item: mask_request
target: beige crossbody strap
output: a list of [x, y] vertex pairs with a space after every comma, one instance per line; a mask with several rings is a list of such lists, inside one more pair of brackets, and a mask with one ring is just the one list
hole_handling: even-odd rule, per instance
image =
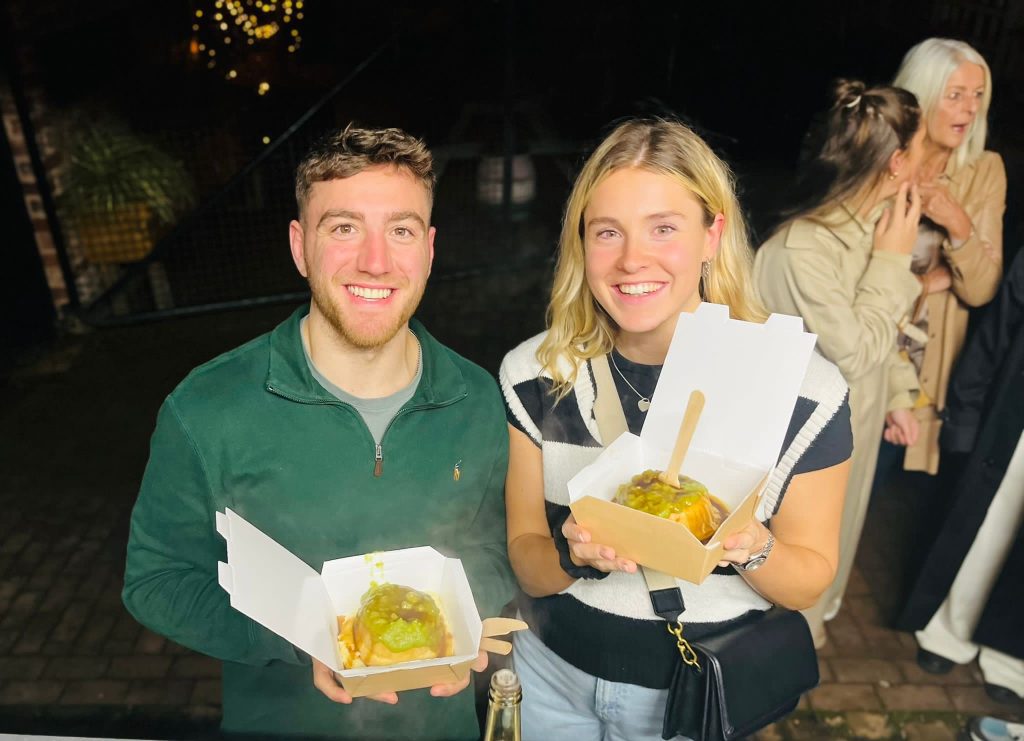
[[612, 377], [607, 355], [603, 354], [590, 359], [596, 387], [596, 398], [594, 406], [594, 415], [602, 440], [603, 447], [607, 447], [624, 432], [628, 429], [626, 418]]
[[[594, 376], [596, 388], [596, 398], [594, 406], [594, 414], [605, 448], [620, 435], [628, 429], [624, 411], [612, 377], [607, 355], [601, 355], [591, 359], [591, 366]], [[674, 577], [664, 573], [641, 566], [653, 602], [664, 595], [669, 598], [670, 605], [668, 611], [660, 610], [657, 602], [654, 609], [671, 623], [683, 610], [682, 598]], [[672, 617], [666, 617], [670, 613]]]

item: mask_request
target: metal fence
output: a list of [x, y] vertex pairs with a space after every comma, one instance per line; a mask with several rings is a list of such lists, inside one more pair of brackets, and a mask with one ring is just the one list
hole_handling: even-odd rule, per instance
[[[534, 151], [522, 151], [510, 161], [510, 176], [506, 182], [505, 159], [470, 141], [447, 142], [432, 147], [439, 176], [432, 219], [438, 230], [434, 268], [421, 314], [446, 327], [457, 323], [465, 341], [456, 344], [490, 358], [489, 342], [508, 350], [509, 342], [541, 327], [560, 215], [581, 145], [550, 140], [540, 146], [534, 138]], [[155, 318], [270, 302], [304, 300], [307, 285], [292, 263], [288, 245], [288, 223], [295, 216], [294, 168], [313, 139], [351, 117], [341, 95], [374, 60], [370, 58], [252, 161], [168, 232], [148, 254], [102, 268], [91, 266], [92, 273], [109, 283], [91, 300], [83, 303], [79, 314], [85, 322], [97, 325], [142, 321]], [[123, 233], [109, 233], [113, 250], [142, 225], [130, 221], [144, 217], [129, 213], [122, 224]]]
[[[447, 344], [493, 370], [508, 347], [542, 328], [561, 211], [582, 146], [550, 137], [523, 137], [517, 154], [506, 157], [474, 141], [457, 125], [449, 142], [432, 147], [439, 176], [432, 219], [438, 230], [433, 271], [419, 315]], [[295, 217], [294, 167], [316, 137], [353, 117], [349, 102], [358, 77], [376, 60], [371, 56], [225, 184], [212, 192], [147, 252], [90, 263], [77, 253], [78, 276], [100, 281], [100, 290], [78, 308], [79, 319], [92, 326], [124, 324], [201, 312], [269, 303], [307, 300], [307, 285], [292, 263], [288, 245], [288, 222]], [[128, 232], [144, 230], [145, 214], [128, 213], [116, 228]], [[74, 253], [79, 235], [72, 233], [69, 242]], [[500, 116], [486, 124], [502, 126]]]

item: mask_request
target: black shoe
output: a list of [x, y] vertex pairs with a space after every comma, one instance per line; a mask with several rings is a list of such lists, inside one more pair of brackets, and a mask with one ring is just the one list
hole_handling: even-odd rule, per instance
[[929, 673], [938, 675], [949, 673], [953, 668], [956, 663], [944, 657], [919, 647], [916, 658], [916, 661], [920, 668]]
[[1006, 687], [985, 682], [984, 687], [987, 696], [998, 703], [1005, 704], [1015, 704], [1021, 702], [1023, 699], [1012, 690]]

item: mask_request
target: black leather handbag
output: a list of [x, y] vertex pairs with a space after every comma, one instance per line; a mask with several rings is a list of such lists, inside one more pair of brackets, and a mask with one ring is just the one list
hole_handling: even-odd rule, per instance
[[682, 735], [698, 741], [731, 741], [751, 734], [791, 712], [803, 693], [817, 686], [819, 679], [817, 659], [811, 634], [805, 619], [799, 612], [775, 607], [737, 620], [722, 631], [696, 641], [691, 645], [698, 665], [691, 665], [682, 659], [678, 662], [670, 687], [663, 724], [663, 739], [670, 739]]

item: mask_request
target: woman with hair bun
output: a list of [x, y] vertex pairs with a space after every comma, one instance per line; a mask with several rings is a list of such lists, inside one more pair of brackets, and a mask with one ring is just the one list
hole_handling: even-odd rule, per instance
[[[652, 607], [645, 580], [633, 562], [593, 539], [570, 515], [566, 483], [613, 441], [615, 432], [597, 424], [595, 397], [605, 392], [621, 406], [630, 432], [640, 431], [681, 312], [693, 312], [703, 300], [727, 305], [733, 318], [761, 322], [766, 315], [753, 290], [747, 232], [728, 168], [699, 137], [681, 123], [657, 119], [627, 121], [614, 128], [588, 159], [577, 178], [566, 207], [545, 332], [512, 349], [501, 364], [500, 381], [508, 409], [510, 458], [506, 495], [509, 558], [523, 591], [518, 607], [531, 628], [516, 635], [515, 666], [523, 685], [522, 738], [660, 739], [670, 680], [681, 659], [675, 640]], [[765, 488], [770, 528], [759, 519], [724, 541], [724, 562], [699, 585], [676, 580], [686, 602], [686, 635], [690, 641], [714, 633], [729, 621], [767, 609], [772, 602], [796, 609], [811, 605], [833, 579], [851, 440], [846, 384], [833, 364], [813, 355], [787, 434], [783, 459]], [[742, 568], [756, 555], [767, 556], [757, 571]], [[696, 364], [713, 348], [690, 348]]]
[[824, 621], [838, 613], [862, 528], [878, 454], [878, 441], [888, 406], [888, 368], [894, 360], [898, 330], [922, 290], [920, 284], [910, 271], [911, 253], [916, 237], [921, 205], [920, 193], [913, 183], [921, 154], [924, 131], [916, 98], [905, 90], [886, 86], [869, 88], [859, 81], [838, 81], [818, 152], [807, 165], [798, 182], [798, 197], [787, 218], [755, 255], [754, 276], [762, 298], [770, 311], [802, 316], [809, 331], [818, 334], [818, 351], [838, 366], [850, 386], [854, 452], [844, 506], [836, 578], [815, 606], [805, 612], [818, 646], [825, 643]]
[[[992, 94], [991, 73], [983, 57], [965, 42], [931, 37], [908, 50], [893, 84], [913, 92], [921, 105], [926, 132], [919, 177], [922, 199], [922, 217], [910, 267], [924, 286], [908, 327], [897, 337], [903, 363], [894, 367], [890, 412], [884, 436], [889, 443], [906, 446], [904, 469], [937, 474], [939, 460], [939, 435], [951, 370], [967, 336], [968, 308], [987, 304], [997, 292], [1002, 272], [1002, 230], [1006, 196], [1006, 172], [999, 154], [985, 150], [988, 111]], [[907, 416], [909, 409], [920, 427], [916, 440], [908, 440], [900, 415]]]

